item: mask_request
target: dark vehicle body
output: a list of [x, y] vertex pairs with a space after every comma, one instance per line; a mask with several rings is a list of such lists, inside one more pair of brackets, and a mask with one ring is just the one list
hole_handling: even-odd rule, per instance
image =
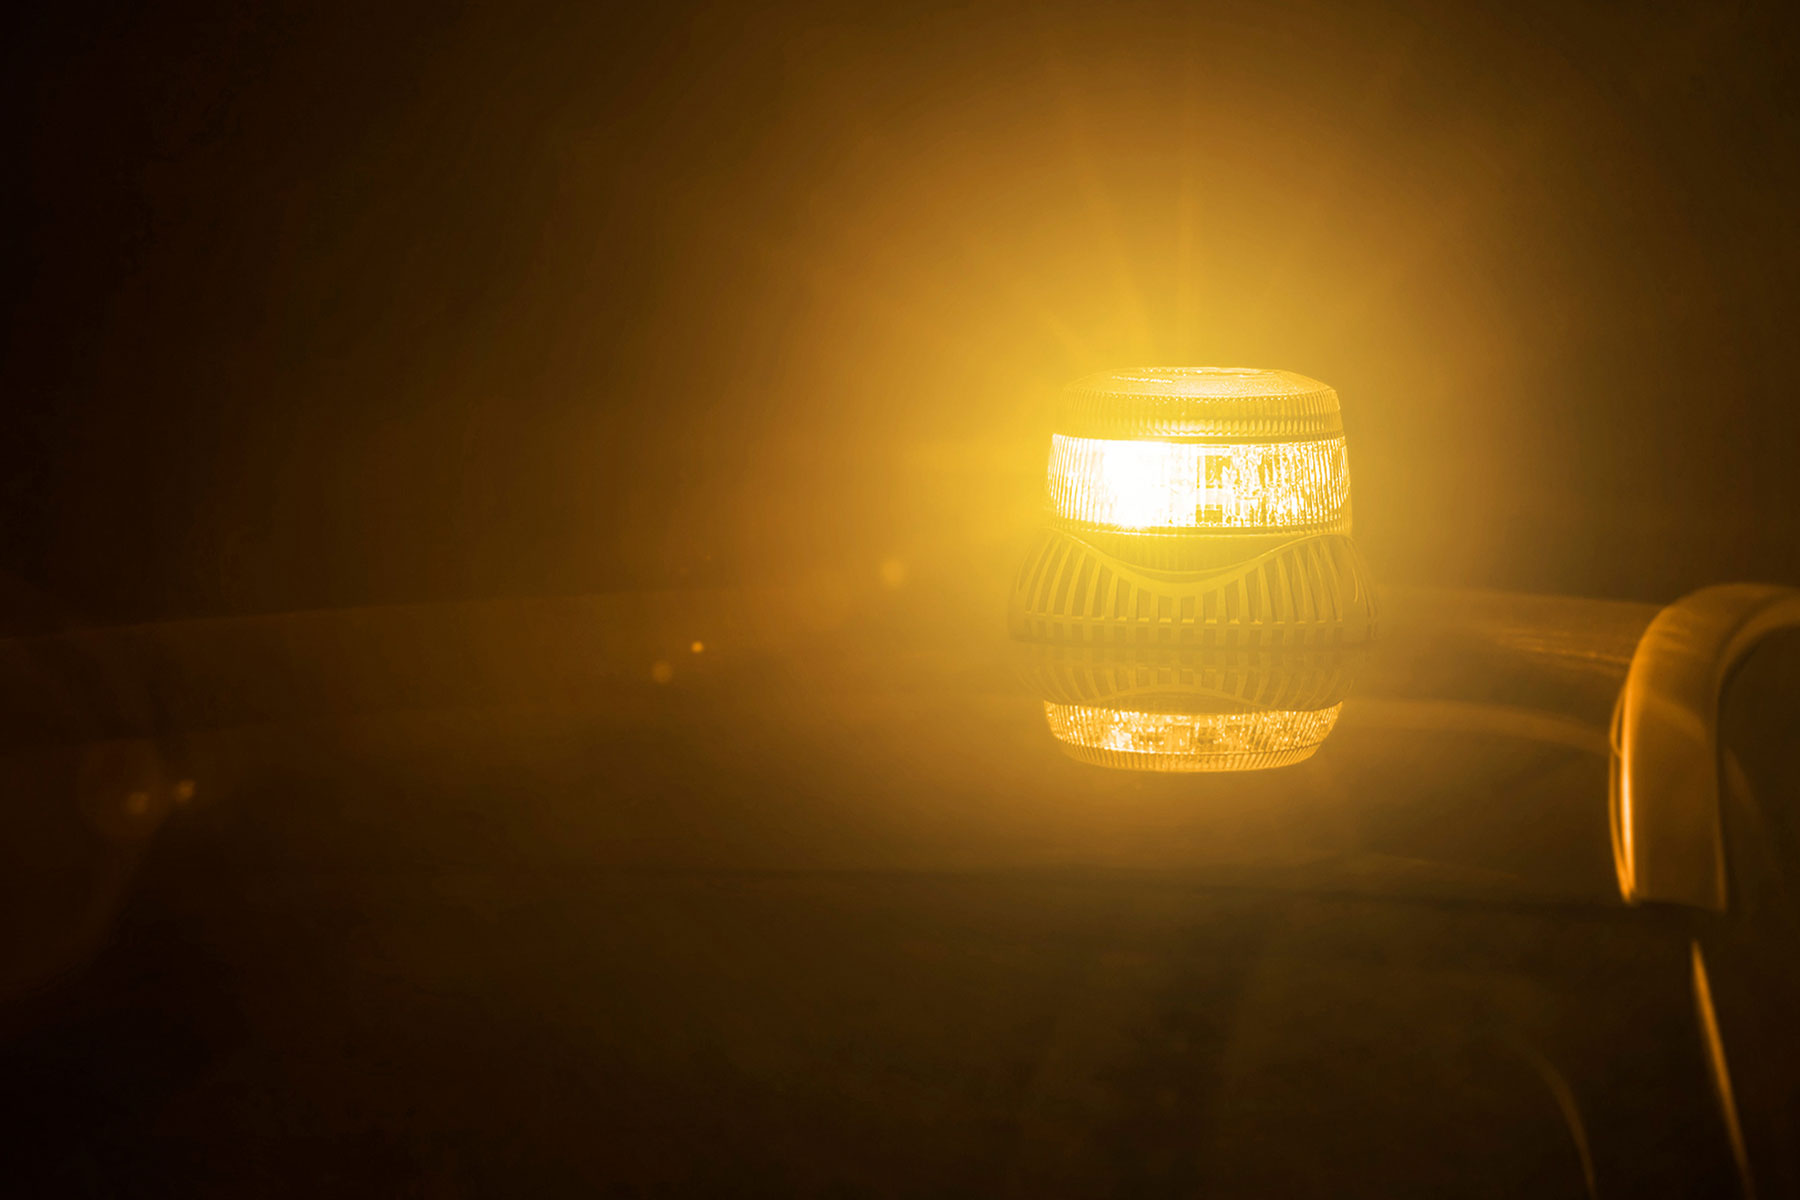
[[[1433, 1195], [1729, 1195], [1756, 1169], [1765, 1193], [1792, 1186], [1790, 1051], [1779, 1006], [1791, 992], [1779, 899], [1751, 913], [1622, 900], [1609, 730], [1652, 606], [1467, 592], [1389, 594], [1379, 642], [1339, 663], [1353, 679], [1335, 729], [1306, 761], [1274, 770], [1204, 774], [1107, 770], [1065, 755], [1045, 725], [1046, 659], [977, 613], [797, 587], [388, 608], [162, 625], [10, 643], [16, 789], [7, 851], [16, 930], [3, 1044], [16, 1124], [8, 1170], [37, 1189], [182, 1195], [563, 1193]], [[1794, 658], [1779, 637], [1739, 755], [1754, 767]], [[1737, 767], [1730, 830], [1764, 808]]]

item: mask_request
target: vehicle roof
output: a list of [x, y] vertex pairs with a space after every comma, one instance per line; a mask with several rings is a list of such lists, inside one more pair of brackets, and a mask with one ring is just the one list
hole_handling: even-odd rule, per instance
[[1688, 996], [1685, 938], [1617, 903], [1606, 823], [1606, 720], [1648, 606], [1476, 593], [1392, 592], [1378, 644], [1356, 654], [1338, 725], [1310, 759], [1240, 774], [1158, 774], [1100, 768], [1065, 755], [1045, 722], [1041, 652], [1009, 642], [993, 609], [805, 586], [296, 614], [79, 634], [59, 652], [139, 680], [198, 799], [162, 829], [107, 955], [12, 1054], [13, 1077], [34, 1090], [48, 1161], [62, 1143], [200, 1190], [253, 1188], [259, 1178], [365, 1180], [392, 1155], [507, 1190], [595, 1186], [904, 1191], [950, 1186], [1056, 1194], [1171, 1187], [1310, 1194], [1580, 1193], [1594, 1174], [1629, 1191], [1691, 1195], [1731, 1179]]
[[[1646, 605], [1475, 592], [1397, 591], [1385, 597], [1377, 643], [1330, 656], [1343, 704], [1334, 729], [1309, 759], [1280, 769], [1212, 774], [1161, 774], [1109, 769], [1071, 759], [1046, 726], [1045, 703], [1058, 669], [1104, 655], [1027, 647], [1008, 641], [994, 615], [873, 600], [832, 604], [813, 587], [516, 601], [249, 618], [111, 632], [103, 656], [156, 683], [158, 719], [185, 734], [197, 770], [246, 786], [296, 752], [350, 795], [397, 777], [432, 804], [394, 813], [414, 851], [433, 839], [430, 810], [487, 809], [490, 823], [534, 822], [513, 832], [547, 855], [612, 867], [668, 870], [1129, 870], [1240, 884], [1509, 899], [1616, 900], [1606, 808], [1608, 718], [1636, 638], [1655, 611]], [[1144, 656], [1133, 661], [1186, 672], [1317, 673], [1311, 661]]]

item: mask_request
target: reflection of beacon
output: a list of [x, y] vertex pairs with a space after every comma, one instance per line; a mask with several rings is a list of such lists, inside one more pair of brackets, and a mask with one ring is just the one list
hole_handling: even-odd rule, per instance
[[1042, 697], [1049, 730], [1069, 756], [1094, 765], [1149, 772], [1220, 772], [1256, 770], [1293, 765], [1312, 756], [1334, 728], [1351, 682], [1351, 652], [1214, 653], [1135, 651], [1127, 648], [1035, 646], [1027, 662], [1027, 683]]
[[1068, 385], [1050, 448], [1047, 494], [1050, 521], [1018, 573], [1009, 617], [1014, 635], [1031, 640], [1240, 648], [1331, 646], [1366, 641], [1374, 628], [1373, 597], [1351, 537], [1350, 483], [1337, 393], [1325, 384], [1285, 371], [1230, 368], [1154, 368], [1096, 374]]

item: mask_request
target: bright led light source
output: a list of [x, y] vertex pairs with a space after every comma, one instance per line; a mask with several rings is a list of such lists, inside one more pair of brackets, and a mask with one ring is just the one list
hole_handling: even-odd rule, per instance
[[1190, 442], [1105, 440], [1057, 435], [1052, 438], [1048, 484], [1053, 515], [1068, 521], [1122, 531], [1145, 530], [1336, 530], [1348, 524], [1349, 484], [1344, 440], [1341, 436], [1316, 441], [1222, 444]]
[[1352, 498], [1344, 430], [1336, 391], [1321, 382], [1290, 372], [1247, 368], [1137, 368], [1090, 375], [1065, 388], [1051, 442], [1046, 480], [1047, 526], [1021, 566], [1013, 591], [1010, 621], [1015, 636], [1036, 641], [1255, 649], [1332, 646], [1363, 642], [1374, 632], [1374, 602], [1359, 555], [1350, 540]]
[[1310, 757], [1330, 733], [1342, 708], [1341, 702], [1324, 709], [1293, 711], [1266, 710], [1202, 713], [1159, 713], [1045, 701], [1046, 718], [1052, 733], [1073, 757], [1098, 765], [1145, 771], [1181, 772], [1242, 771], [1288, 766]]
[[1073, 526], [1127, 532], [1349, 532], [1349, 472], [1336, 393], [1326, 385], [1291, 372], [1236, 368], [1166, 368], [1102, 373], [1078, 381], [1067, 388], [1050, 454], [1047, 487], [1053, 516]]

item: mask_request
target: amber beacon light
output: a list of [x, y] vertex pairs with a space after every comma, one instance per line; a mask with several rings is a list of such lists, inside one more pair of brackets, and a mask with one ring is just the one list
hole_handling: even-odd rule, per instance
[[1375, 611], [1366, 572], [1351, 538], [1351, 489], [1343, 425], [1336, 391], [1316, 380], [1281, 370], [1198, 367], [1108, 371], [1076, 381], [1065, 389], [1050, 447], [1046, 492], [1048, 523], [1019, 572], [1011, 602], [1013, 634], [1029, 640], [1263, 648], [1352, 644], [1372, 635]]

